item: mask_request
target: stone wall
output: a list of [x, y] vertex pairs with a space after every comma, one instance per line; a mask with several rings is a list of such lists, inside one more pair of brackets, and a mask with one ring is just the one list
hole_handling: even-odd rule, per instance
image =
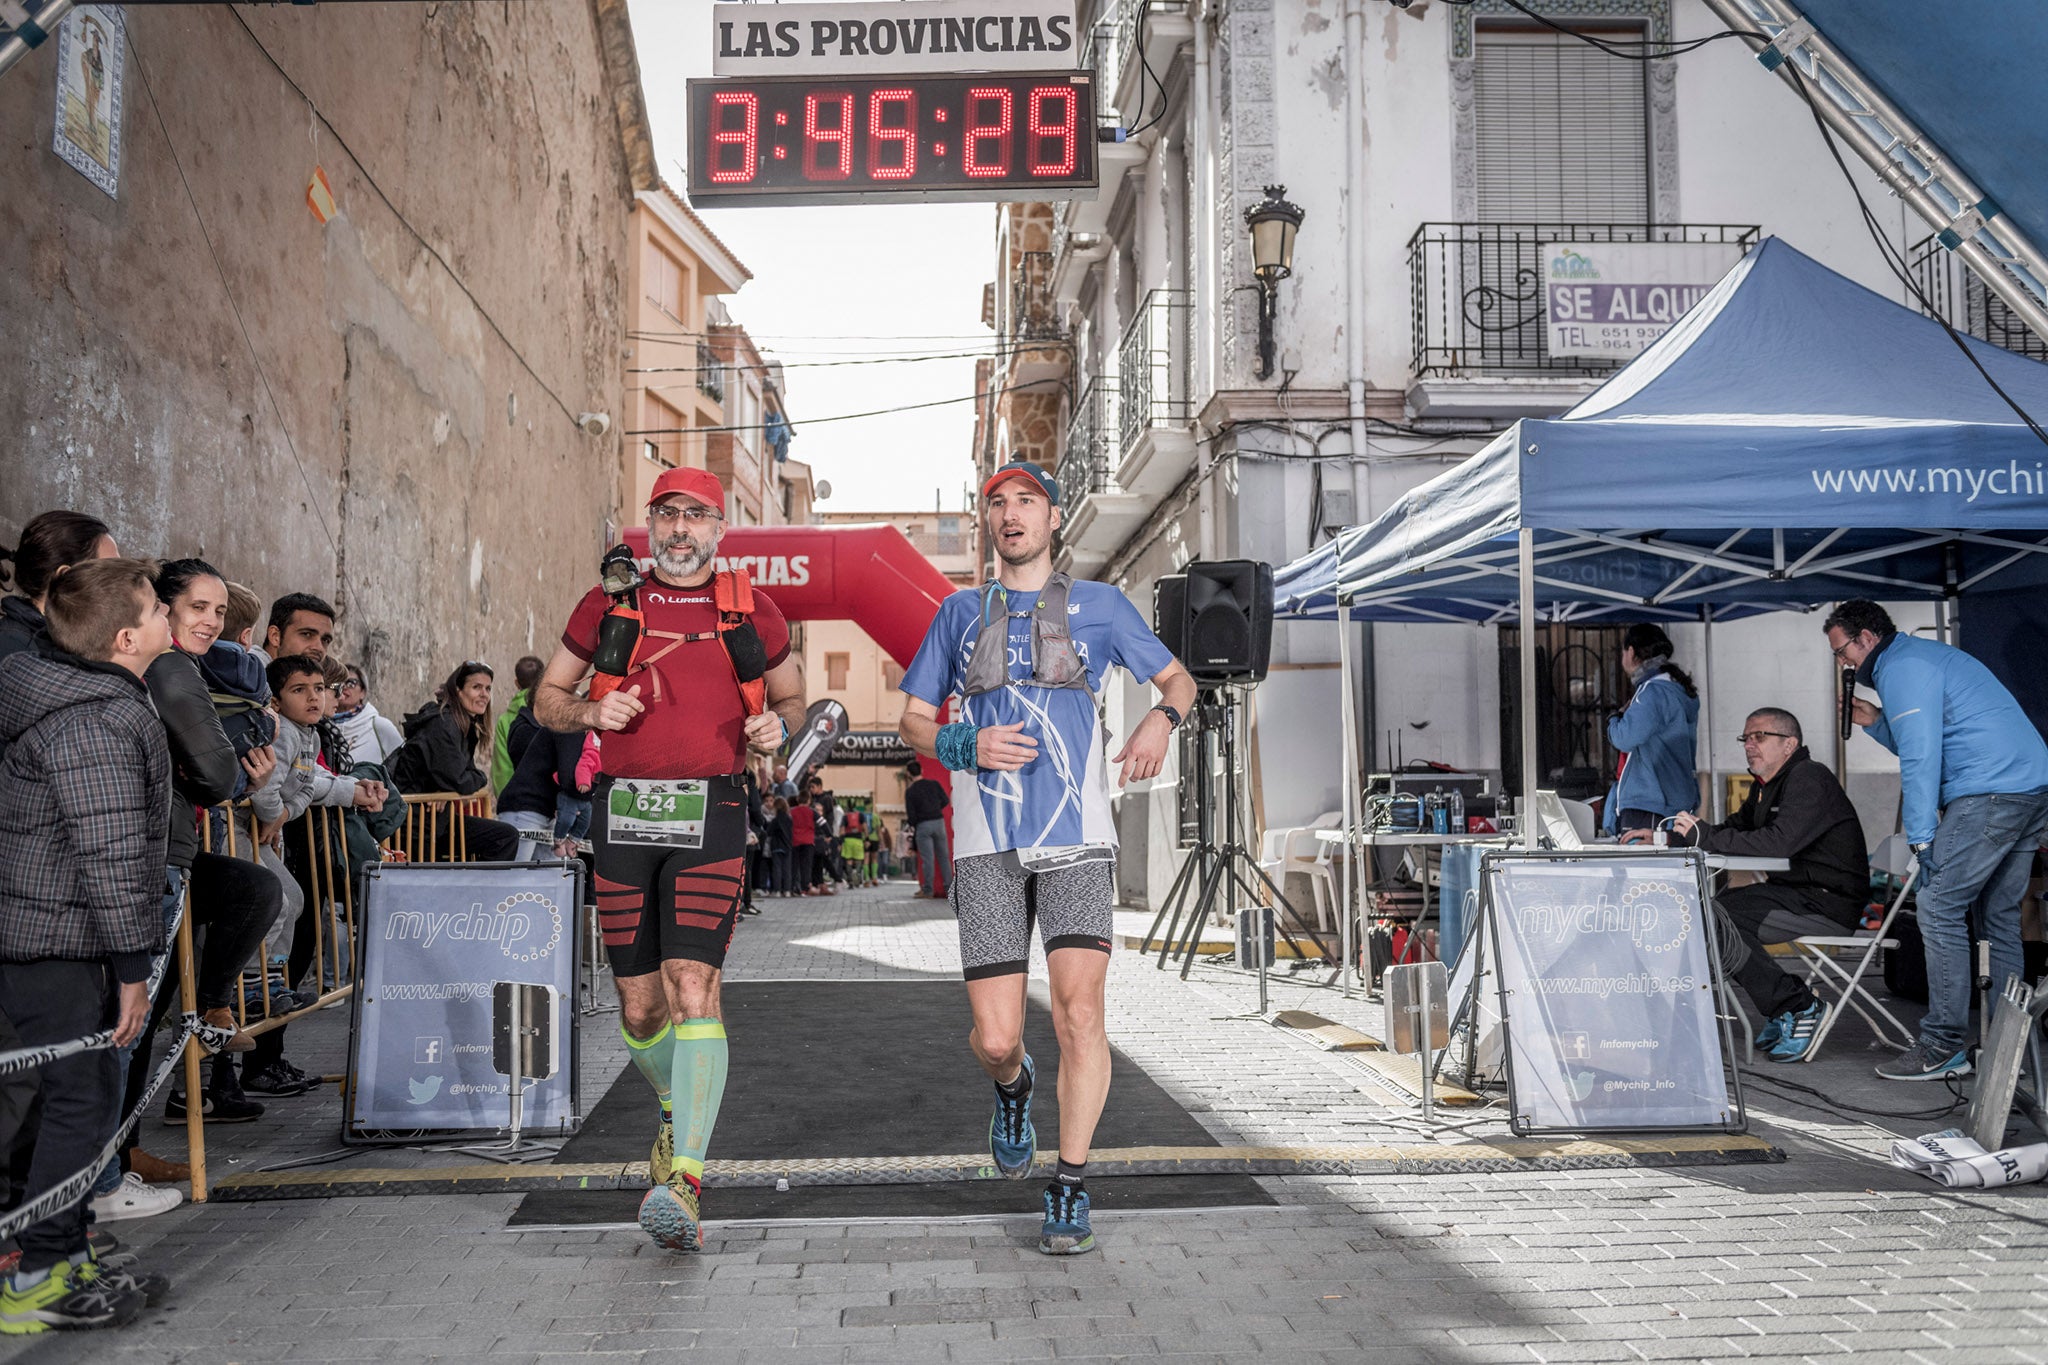
[[[57, 44], [45, 45], [0, 81], [0, 327], [13, 342], [0, 392], [0, 544], [37, 511], [65, 505], [103, 517], [128, 553], [204, 556], [264, 597], [313, 590], [341, 606], [337, 651], [368, 666], [376, 700], [392, 713], [414, 704], [459, 660], [482, 657], [498, 668], [507, 694], [511, 660], [530, 649], [546, 654], [576, 596], [592, 581], [619, 470], [626, 223], [633, 176], [621, 141], [619, 83], [608, 75], [601, 37], [619, 45], [608, 0], [548, 4], [279, 7], [139, 6], [127, 9], [119, 193], [111, 198], [51, 153]], [[315, 167], [324, 170], [338, 213], [323, 224], [307, 204]], [[612, 434], [592, 439], [573, 421], [584, 410], [612, 413]]]

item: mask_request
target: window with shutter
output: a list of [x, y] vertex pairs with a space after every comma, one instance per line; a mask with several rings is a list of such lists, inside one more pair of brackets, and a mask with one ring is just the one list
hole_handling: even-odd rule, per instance
[[[1474, 112], [1478, 219], [1485, 222], [1647, 224], [1651, 214], [1646, 64], [1616, 58], [1564, 34], [1484, 23], [1475, 30]], [[1640, 40], [1642, 30], [1606, 28], [1602, 36]]]

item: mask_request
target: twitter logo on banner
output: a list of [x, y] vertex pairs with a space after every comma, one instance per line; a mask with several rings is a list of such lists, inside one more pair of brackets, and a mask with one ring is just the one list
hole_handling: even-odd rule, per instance
[[422, 1080], [408, 1077], [410, 1096], [410, 1103], [416, 1106], [429, 1103], [439, 1094], [443, 1078], [437, 1074]]

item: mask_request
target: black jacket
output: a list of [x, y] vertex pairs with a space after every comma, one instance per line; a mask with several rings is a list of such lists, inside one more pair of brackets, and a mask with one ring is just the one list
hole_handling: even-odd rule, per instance
[[405, 743], [389, 763], [391, 775], [399, 790], [408, 794], [453, 792], [469, 796], [487, 786], [487, 778], [476, 766], [465, 731], [448, 708], [432, 703], [407, 717], [404, 723]]
[[929, 777], [920, 777], [907, 788], [905, 796], [906, 821], [914, 827], [920, 823], [941, 818], [950, 801], [944, 786]]
[[1740, 808], [1721, 824], [1702, 827], [1700, 845], [1709, 851], [1733, 855], [1790, 859], [1790, 871], [1770, 874], [1772, 884], [1807, 889], [1837, 903], [1836, 910], [1860, 909], [1868, 898], [1870, 876], [1867, 847], [1858, 814], [1832, 772], [1813, 760], [1803, 745], [1769, 783], [1756, 783]]
[[0, 600], [0, 659], [32, 646], [35, 640], [46, 632], [45, 618], [26, 597], [9, 596]]
[[175, 649], [160, 656], [146, 671], [144, 681], [163, 725], [172, 764], [173, 798], [170, 809], [167, 854], [169, 865], [189, 869], [198, 847], [196, 807], [211, 807], [232, 798], [240, 771], [236, 753], [216, 713], [207, 684], [191, 657]]
[[9, 747], [0, 768], [0, 961], [112, 960], [120, 981], [145, 980], [149, 954], [163, 944], [166, 812], [170, 802], [170, 763], [163, 727], [140, 680], [115, 664], [77, 659], [47, 646], [16, 652], [0, 664], [0, 739]]
[[529, 704], [517, 713], [507, 734], [507, 752], [514, 757], [514, 773], [498, 796], [498, 812], [532, 812], [555, 819], [557, 793], [580, 796], [576, 789], [576, 771], [584, 746], [584, 732], [558, 733], [540, 727]]

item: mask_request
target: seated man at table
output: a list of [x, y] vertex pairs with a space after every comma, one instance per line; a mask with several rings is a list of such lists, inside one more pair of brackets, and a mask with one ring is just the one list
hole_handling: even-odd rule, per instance
[[1741, 806], [1727, 821], [1709, 824], [1683, 812], [1673, 820], [1674, 837], [1695, 836], [1700, 847], [1717, 854], [1790, 860], [1790, 870], [1770, 873], [1768, 881], [1727, 890], [1716, 898], [1724, 971], [1741, 985], [1767, 1020], [1755, 1041], [1774, 1062], [1796, 1062], [1809, 1047], [1825, 1011], [1805, 981], [1780, 969], [1765, 949], [1803, 936], [1853, 933], [1868, 900], [1869, 876], [1867, 848], [1859, 817], [1835, 776], [1809, 755], [1798, 720], [1784, 709], [1765, 707], [1751, 713], [1740, 737], [1755, 784]]

